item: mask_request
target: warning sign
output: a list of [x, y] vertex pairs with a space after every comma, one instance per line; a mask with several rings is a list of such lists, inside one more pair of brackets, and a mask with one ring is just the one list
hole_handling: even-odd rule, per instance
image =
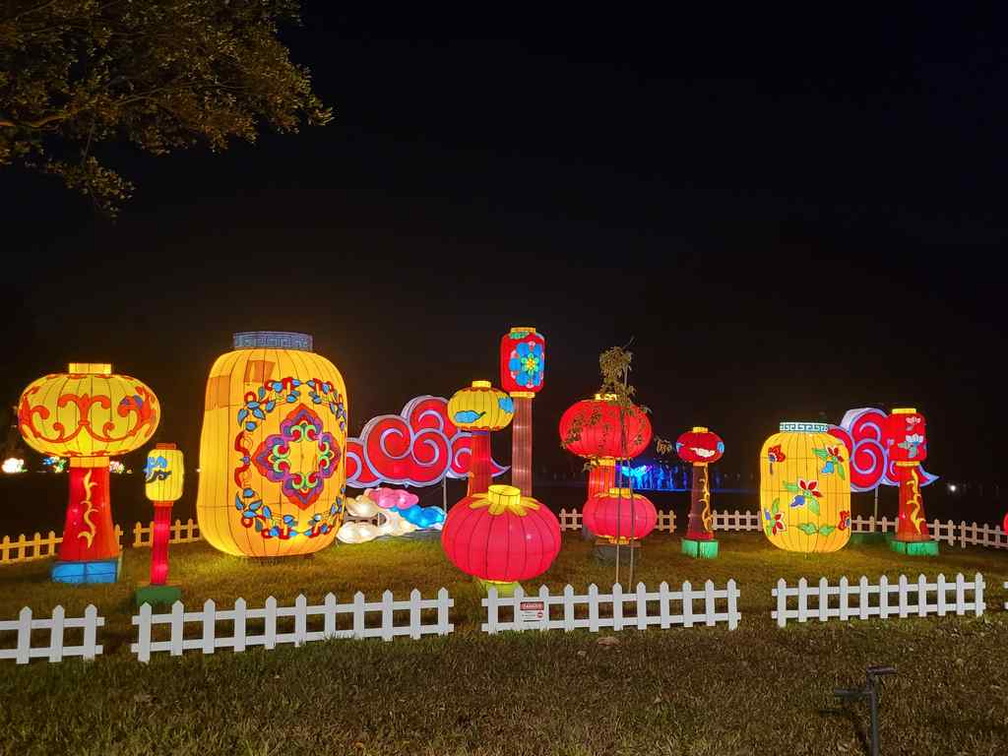
[[516, 624], [525, 627], [544, 627], [548, 617], [545, 600], [521, 600], [516, 613]]

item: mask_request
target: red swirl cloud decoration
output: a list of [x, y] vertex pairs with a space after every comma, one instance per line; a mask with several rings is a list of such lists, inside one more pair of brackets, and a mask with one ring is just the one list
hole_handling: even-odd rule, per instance
[[[847, 411], [839, 425], [831, 425], [828, 432], [845, 443], [850, 455], [851, 491], [860, 492], [872, 490], [880, 485], [899, 486], [894, 460], [889, 459], [883, 437], [883, 430], [888, 415], [883, 410], [872, 408], [860, 408]], [[938, 476], [928, 473], [921, 466], [919, 470], [922, 480], [922, 485], [927, 485], [937, 480]]]
[[[421, 487], [437, 484], [444, 478], [464, 479], [468, 475], [471, 459], [472, 434], [458, 429], [448, 418], [446, 398], [423, 395], [410, 400], [399, 415], [381, 415], [367, 421], [358, 438], [347, 439], [347, 487], [368, 488], [383, 483]], [[492, 475], [497, 476], [509, 469], [492, 461]]]

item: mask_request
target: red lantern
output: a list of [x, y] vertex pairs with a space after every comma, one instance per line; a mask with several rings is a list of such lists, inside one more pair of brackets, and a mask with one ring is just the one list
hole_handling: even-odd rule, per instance
[[923, 506], [920, 464], [927, 456], [926, 424], [923, 416], [913, 408], [900, 408], [892, 410], [885, 423], [883, 437], [890, 459], [894, 461], [899, 483], [899, 507], [895, 540], [902, 542], [910, 541], [932, 543], [930, 537]]
[[650, 533], [657, 525], [657, 512], [653, 504], [649, 499], [626, 488], [611, 487], [608, 491], [589, 496], [583, 511], [583, 519], [590, 531], [613, 542], [625, 543], [630, 540], [641, 539]]
[[462, 571], [484, 581], [501, 584], [512, 584], [538, 576], [549, 568], [559, 551], [561, 543], [560, 527], [556, 516], [544, 505], [532, 498], [522, 496], [516, 487], [504, 485], [491, 485], [488, 491], [463, 498], [449, 511], [442, 530], [442, 545], [449, 560]]
[[589, 497], [609, 490], [615, 483], [615, 459], [631, 459], [644, 451], [650, 442], [652, 433], [650, 421], [644, 411], [635, 405], [621, 408], [613, 394], [596, 394], [594, 399], [579, 401], [566, 410], [560, 419], [559, 430], [562, 444], [567, 450], [592, 462], [592, 467], [589, 479]]
[[713, 541], [713, 520], [709, 482], [708, 465], [720, 459], [724, 451], [724, 443], [720, 437], [705, 427], [697, 426], [681, 435], [676, 443], [676, 452], [682, 460], [692, 464], [692, 481], [691, 500], [686, 539], [696, 541]]
[[500, 351], [500, 372], [502, 388], [509, 393], [514, 403], [514, 419], [512, 429], [512, 481], [520, 490], [523, 496], [532, 496], [532, 400], [543, 386], [545, 369], [545, 338], [532, 327], [513, 327], [501, 338]]
[[1008, 513], [1007, 511], [1002, 522], [1002, 531], [1006, 533], [1008, 533]]

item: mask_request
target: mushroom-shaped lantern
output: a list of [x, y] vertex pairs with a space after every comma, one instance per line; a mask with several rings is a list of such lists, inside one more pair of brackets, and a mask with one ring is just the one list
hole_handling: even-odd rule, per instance
[[500, 340], [500, 367], [501, 385], [513, 399], [515, 416], [512, 428], [512, 482], [526, 496], [532, 496], [532, 401], [544, 385], [545, 367], [545, 338], [533, 327], [513, 327]]
[[488, 491], [492, 473], [492, 465], [490, 449], [490, 432], [503, 429], [511, 422], [513, 415], [513, 400], [501, 390], [494, 388], [487, 380], [476, 380], [468, 387], [455, 392], [448, 402], [448, 417], [455, 426], [472, 433], [472, 456], [467, 494], [470, 496]]
[[50, 571], [53, 581], [77, 583], [115, 582], [118, 576], [121, 552], [111, 516], [109, 485], [110, 457], [132, 452], [150, 439], [157, 427], [161, 412], [157, 396], [143, 382], [129, 376], [113, 374], [111, 365], [106, 363], [71, 363], [66, 374], [50, 374], [31, 383], [21, 395], [18, 408], [19, 429], [26, 443], [43, 454], [70, 458], [69, 498], [59, 559]]
[[713, 536], [713, 521], [709, 480], [708, 465], [720, 459], [724, 452], [724, 444], [721, 438], [706, 427], [696, 426], [680, 436], [675, 445], [677, 453], [682, 460], [692, 465], [691, 507], [689, 514], [687, 533], [682, 542], [682, 551], [694, 557], [715, 558], [718, 552], [718, 543]]
[[897, 408], [892, 410], [885, 422], [883, 437], [890, 460], [894, 462], [899, 485], [899, 506], [895, 538], [890, 541], [890, 547], [897, 552], [913, 556], [919, 555], [932, 556], [938, 554], [938, 542], [931, 540], [925, 516], [921, 488], [923, 482], [919, 466], [927, 457], [926, 419], [914, 408]]

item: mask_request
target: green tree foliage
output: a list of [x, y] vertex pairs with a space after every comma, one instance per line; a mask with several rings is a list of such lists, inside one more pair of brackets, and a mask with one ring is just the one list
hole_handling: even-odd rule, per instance
[[101, 209], [113, 212], [131, 193], [133, 184], [99, 159], [102, 143], [125, 142], [158, 156], [197, 145], [223, 150], [234, 137], [254, 142], [260, 126], [293, 133], [303, 124], [326, 124], [333, 116], [313, 92], [308, 71], [290, 60], [288, 49], [278, 39], [279, 26], [298, 22], [299, 0], [0, 0], [0, 165], [20, 164], [61, 176], [67, 186], [90, 196]]

